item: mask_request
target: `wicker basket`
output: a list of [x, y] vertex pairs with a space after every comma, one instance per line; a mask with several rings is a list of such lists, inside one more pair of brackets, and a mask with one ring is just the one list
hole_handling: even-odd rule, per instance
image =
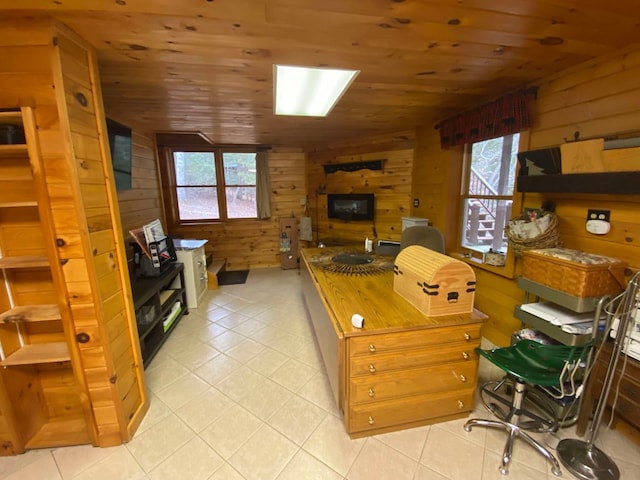
[[[549, 217], [549, 225], [546, 231], [534, 238], [526, 239], [522, 239], [515, 236], [511, 230], [508, 222], [505, 228], [505, 232], [508, 239], [510, 247], [517, 257], [521, 257], [524, 250], [556, 247], [562, 245], [557, 226], [557, 217], [554, 213], [548, 212], [543, 215]], [[511, 221], [526, 220], [529, 218], [524, 214], [512, 219]]]
[[[600, 297], [604, 295], [616, 294], [622, 291], [626, 285], [624, 274], [626, 263], [609, 257], [600, 256], [563, 248], [553, 248], [551, 249], [531, 250], [523, 252], [523, 266], [522, 275], [530, 280], [578, 297]], [[598, 262], [596, 263], [578, 263], [580, 262]], [[565, 258], [573, 258], [576, 260], [569, 260]]]

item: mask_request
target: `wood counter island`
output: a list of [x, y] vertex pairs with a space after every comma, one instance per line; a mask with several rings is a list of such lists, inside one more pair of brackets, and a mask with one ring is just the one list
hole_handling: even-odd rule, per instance
[[[477, 379], [478, 357], [473, 351], [480, 343], [480, 327], [485, 316], [475, 310], [473, 314], [430, 317], [423, 314], [393, 290], [392, 258], [377, 257], [371, 273], [357, 275], [333, 272], [326, 268], [329, 259], [341, 249], [303, 249], [301, 274], [304, 295], [337, 404], [344, 414], [346, 430], [354, 438], [445, 421], [466, 416], [472, 408]], [[352, 326], [351, 317], [357, 313], [365, 318], [362, 330]]]

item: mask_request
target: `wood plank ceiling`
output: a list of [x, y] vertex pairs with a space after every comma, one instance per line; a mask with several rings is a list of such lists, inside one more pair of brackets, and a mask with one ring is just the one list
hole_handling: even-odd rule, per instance
[[[640, 9], [634, 0], [100, 0], [0, 0], [0, 7], [5, 15], [52, 14], [94, 45], [98, 52], [105, 105], [109, 114], [150, 131], [200, 131], [216, 143], [281, 145], [311, 149], [354, 137], [399, 131], [432, 124], [438, 120], [568, 67], [640, 43]], [[275, 64], [359, 69], [361, 73], [328, 118], [274, 117], [272, 71]]]

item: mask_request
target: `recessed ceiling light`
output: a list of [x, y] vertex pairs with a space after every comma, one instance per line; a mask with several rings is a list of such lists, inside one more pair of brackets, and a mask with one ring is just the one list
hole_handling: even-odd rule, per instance
[[326, 116], [331, 110], [355, 78], [359, 72], [355, 70], [298, 67], [292, 66], [274, 65], [274, 81], [275, 111], [276, 115], [319, 116]]

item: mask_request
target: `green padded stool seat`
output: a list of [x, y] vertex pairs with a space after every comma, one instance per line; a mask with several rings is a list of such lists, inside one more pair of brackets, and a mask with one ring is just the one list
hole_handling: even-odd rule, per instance
[[566, 362], [580, 361], [583, 357], [585, 350], [590, 348], [591, 344], [577, 346], [555, 345], [545, 345], [532, 340], [521, 340], [512, 346], [504, 348], [498, 348], [490, 350], [475, 349], [475, 352], [484, 357], [492, 363], [514, 377], [518, 378], [529, 384], [549, 387], [560, 385], [560, 376], [565, 368]]
[[[508, 412], [503, 414], [504, 418], [494, 419], [469, 419], [464, 426], [465, 431], [470, 431], [475, 426], [495, 428], [507, 430], [508, 436], [503, 452], [501, 464], [498, 471], [507, 476], [512, 455], [513, 445], [516, 438], [520, 438], [528, 443], [551, 463], [553, 475], [561, 476], [560, 465], [554, 455], [544, 446], [525, 431], [525, 425], [520, 425], [521, 417], [537, 419], [536, 415], [523, 408], [523, 403], [527, 390], [527, 384], [543, 387], [557, 387], [563, 396], [576, 394], [577, 387], [573, 378], [590, 351], [592, 343], [577, 346], [555, 345], [546, 345], [530, 340], [521, 340], [509, 347], [484, 350], [477, 347], [474, 351], [501, 369], [514, 379], [513, 394]], [[499, 410], [489, 408], [497, 417]], [[566, 384], [569, 390], [565, 392]], [[555, 418], [553, 424], [557, 425]]]

